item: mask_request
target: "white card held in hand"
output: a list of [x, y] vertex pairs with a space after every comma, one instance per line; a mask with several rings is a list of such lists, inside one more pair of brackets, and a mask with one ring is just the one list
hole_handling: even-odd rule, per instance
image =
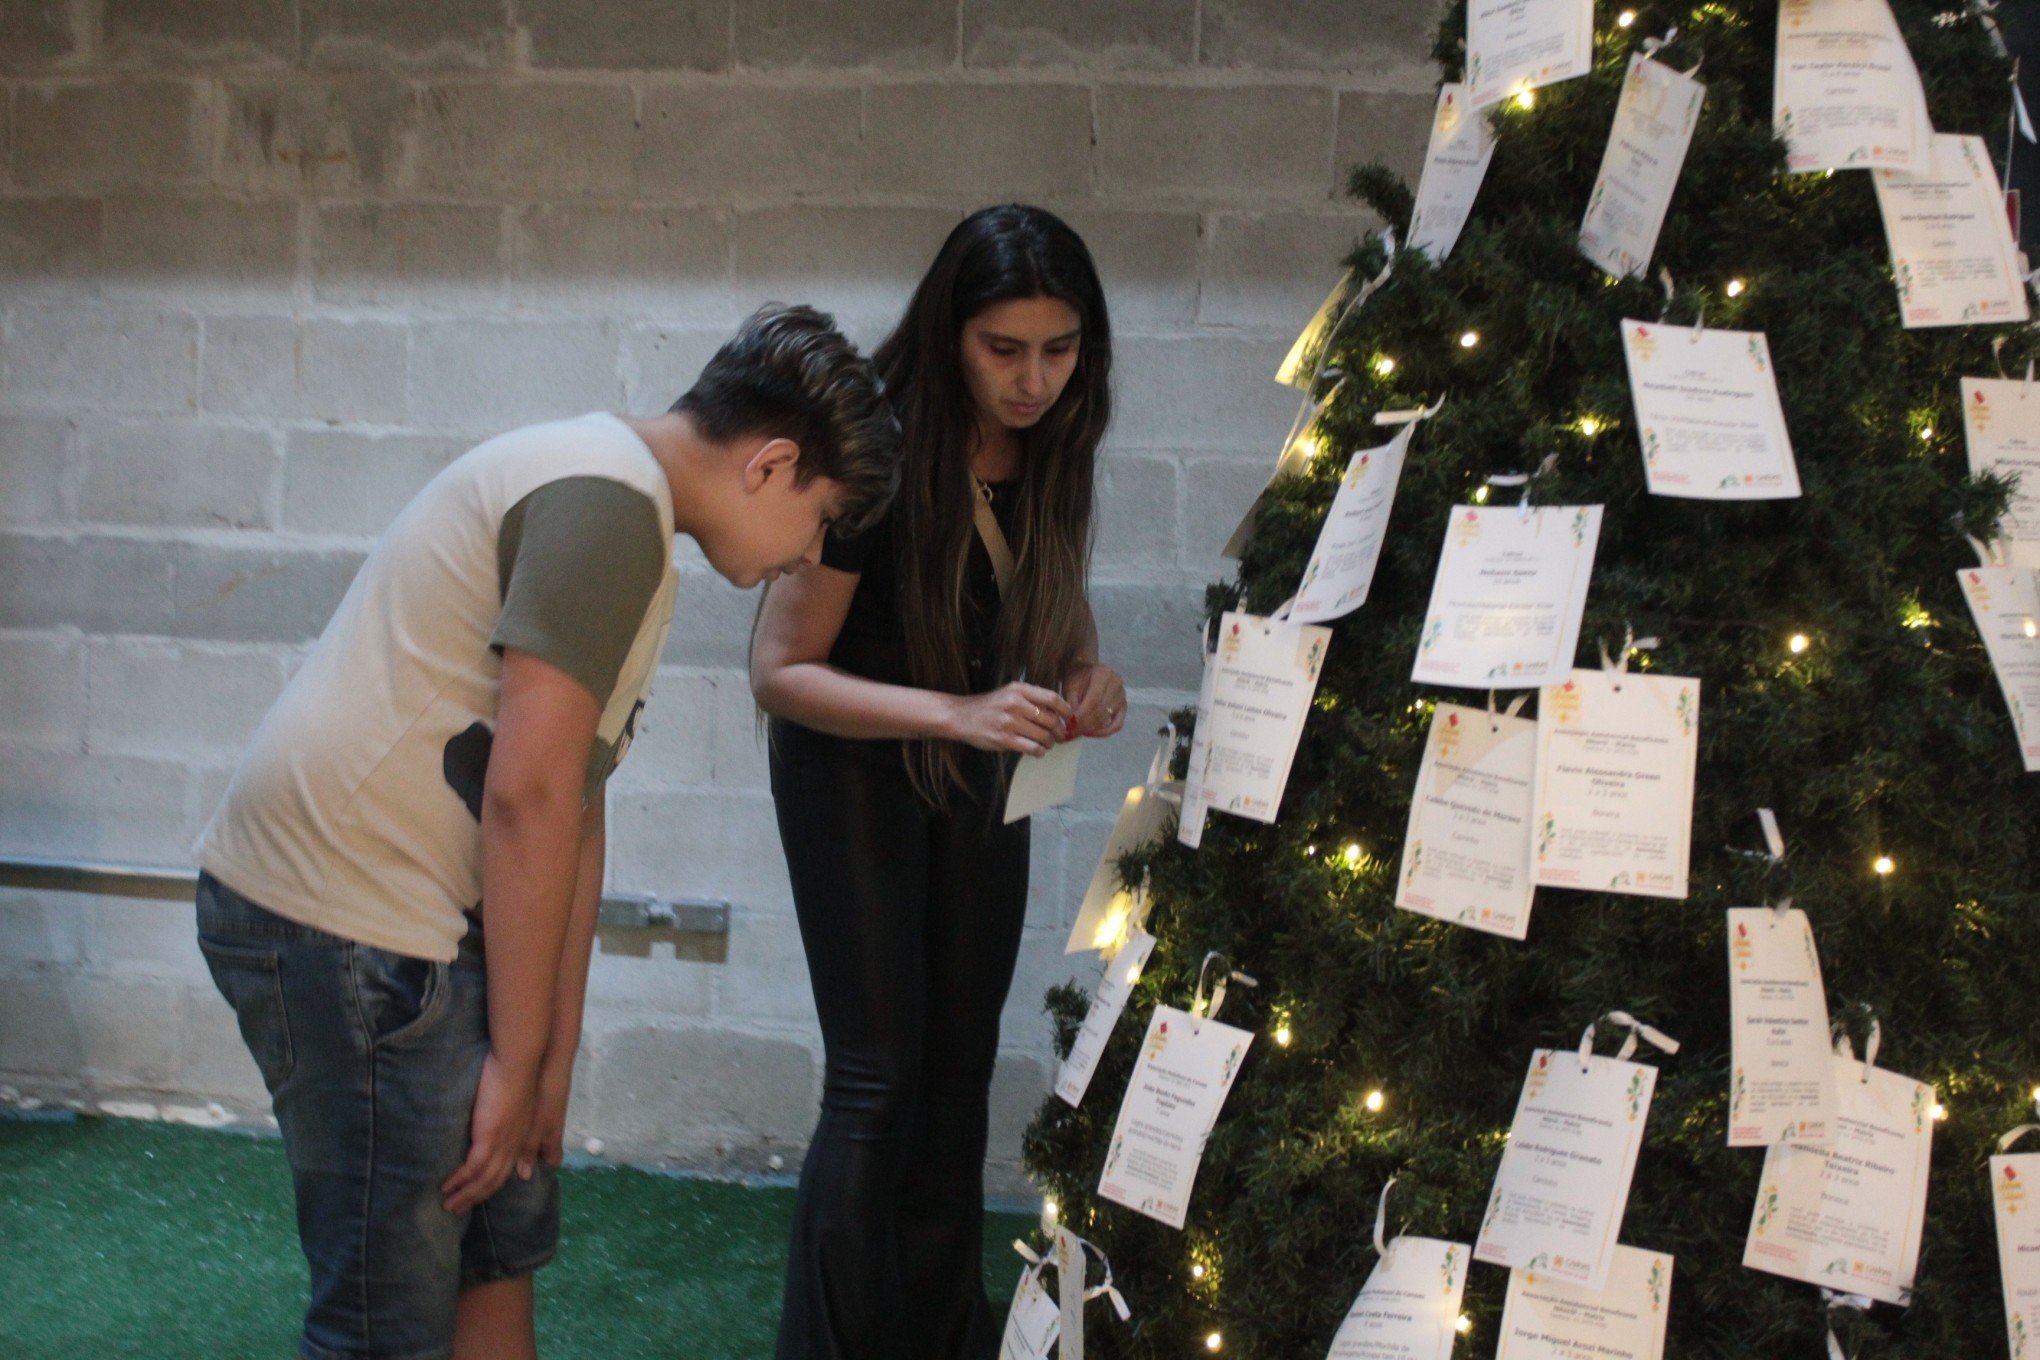
[[1982, 137], [1935, 133], [1908, 171], [1879, 171], [1872, 177], [1886, 233], [1905, 328], [2025, 321], [2029, 316], [2026, 287], [2005, 210], [2002, 191]]
[[1579, 234], [1582, 253], [1608, 273], [1618, 277], [1640, 274], [1648, 268], [1705, 96], [1704, 84], [1642, 54], [1632, 54], [1604, 155]]
[[2040, 770], [2040, 571], [2026, 567], [1978, 567], [1961, 569], [1956, 575], [2003, 692], [2026, 772]]
[[1156, 1006], [1116, 1121], [1099, 1187], [1100, 1196], [1179, 1229], [1184, 1225], [1188, 1202], [1206, 1142], [1254, 1036], [1251, 1032], [1165, 1006]]
[[1332, 1343], [1326, 1360], [1450, 1360], [1467, 1270], [1468, 1248], [1463, 1244], [1422, 1237], [1397, 1236], [1367, 1278]]
[[1387, 445], [1353, 454], [1322, 526], [1289, 616], [1296, 623], [1326, 622], [1344, 616], [1365, 603], [1374, 575], [1415, 422], [1405, 425]]
[[[1328, 628], [1228, 611], [1221, 620], [1208, 717], [1201, 714], [1196, 738], [1206, 740], [1196, 794], [1202, 809], [1221, 810], [1257, 821], [1272, 822], [1276, 817], [1331, 635]], [[1187, 791], [1184, 818], [1192, 815]]]
[[1743, 1259], [1743, 1266], [1896, 1304], [1909, 1303], [1920, 1246], [1932, 1139], [1933, 1088], [1886, 1070], [1835, 1054], [1836, 1134], [1832, 1147], [1779, 1143], [1767, 1152]]
[[1411, 216], [1408, 247], [1424, 251], [1435, 262], [1448, 257], [1469, 216], [1493, 153], [1495, 138], [1485, 113], [1474, 107], [1466, 85], [1449, 81], [1442, 85], [1434, 113], [1424, 165]]
[[1047, 1360], [1055, 1347], [1060, 1327], [1060, 1310], [1057, 1302], [1040, 1283], [1041, 1265], [1031, 1265], [1024, 1269], [1014, 1295], [1002, 1341], [1000, 1360]]
[[1729, 500], [1792, 498], [1801, 494], [1794, 455], [1785, 424], [1766, 338], [1762, 333], [1694, 328], [1625, 320], [1621, 332], [1649, 491], [1656, 495]]
[[1774, 128], [1787, 144], [1790, 173], [1850, 168], [1910, 167], [1933, 133], [1919, 76], [1887, 0], [1784, 0], [1780, 6], [1774, 77]]
[[1530, 688], [1560, 679], [1571, 670], [1601, 522], [1601, 505], [1533, 507], [1460, 507], [1451, 511], [1412, 675], [1415, 681], [1471, 688]]
[[1674, 1261], [1671, 1255], [1617, 1245], [1605, 1289], [1593, 1292], [1540, 1271], [1514, 1269], [1507, 1291], [1496, 1360], [1660, 1360], [1664, 1351]]
[[1046, 809], [1074, 798], [1082, 739], [1070, 739], [1058, 743], [1041, 756], [1021, 756], [1013, 766], [1003, 820], [1007, 825]]
[[1106, 968], [1087, 1013], [1058, 1072], [1054, 1093], [1072, 1107], [1079, 1106], [1095, 1071], [1099, 1059], [1157, 940], [1143, 930], [1129, 934]]
[[2034, 1199], [2033, 1185], [2040, 1176], [2040, 1153], [1991, 1156], [1990, 1166], [2002, 1287], [2011, 1360], [2029, 1360], [2038, 1353], [2035, 1342], [2040, 1340], [2040, 1202]]
[[1537, 723], [1508, 714], [1442, 703], [1436, 706], [1414, 792], [1395, 898], [1395, 906], [1518, 940], [1526, 937], [1534, 889], [1530, 878], [1532, 797]]
[[1593, 0], [1468, 0], [1467, 81], [1473, 106], [1479, 108], [1532, 89], [1584, 74], [1592, 67]]
[[1593, 1054], [1583, 1061], [1574, 1051], [1539, 1049], [1534, 1052], [1475, 1248], [1476, 1260], [1533, 1271], [1596, 1291], [1606, 1285], [1656, 1080], [1656, 1067]]
[[2015, 481], [2008, 510], [1999, 525], [1998, 540], [2009, 547], [2011, 565], [2040, 568], [2040, 389], [2021, 380], [1962, 378], [1961, 386], [1966, 448], [1972, 473], [1990, 473]]
[[1799, 909], [1732, 908], [1727, 911], [1732, 1039], [1732, 1068], [1728, 1144], [1737, 1147], [1769, 1146], [1788, 1139], [1811, 1144], [1827, 1144], [1833, 1136], [1835, 1103], [1828, 1013], [1821, 970], [1809, 921]]
[[1687, 896], [1700, 692], [1698, 679], [1634, 672], [1583, 669], [1541, 691], [1538, 731], [1536, 820], [1533, 829], [1533, 880], [1538, 885], [1679, 899]]

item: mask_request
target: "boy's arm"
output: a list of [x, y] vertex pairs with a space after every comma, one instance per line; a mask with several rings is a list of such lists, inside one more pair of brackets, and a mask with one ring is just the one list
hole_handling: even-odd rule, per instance
[[526, 1174], [537, 1157], [556, 1167], [561, 1163], [565, 1117], [580, 1038], [593, 941], [602, 897], [606, 843], [606, 808], [600, 795], [584, 812], [574, 899], [560, 960], [549, 1040], [538, 1083], [536, 1115], [519, 1170]]
[[585, 771], [601, 710], [590, 689], [551, 663], [515, 647], [504, 648], [497, 721], [483, 794], [481, 818], [484, 928], [490, 1046], [476, 1095], [468, 1158], [442, 1185], [442, 1200], [449, 1212], [464, 1213], [495, 1192], [511, 1172], [524, 1149], [534, 1111], [538, 1075], [551, 1033], [561, 954], [578, 875]]

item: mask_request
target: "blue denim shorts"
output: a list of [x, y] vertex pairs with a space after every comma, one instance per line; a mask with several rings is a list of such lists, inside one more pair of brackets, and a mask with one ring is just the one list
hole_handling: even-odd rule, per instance
[[249, 901], [209, 875], [201, 875], [197, 896], [198, 943], [269, 1089], [293, 1177], [300, 1240], [310, 1267], [312, 1293], [298, 1352], [305, 1360], [436, 1360], [451, 1354], [458, 1293], [464, 1287], [527, 1275], [555, 1255], [558, 1236], [558, 1187], [554, 1171], [541, 1162], [528, 1182], [512, 1176], [496, 1194], [465, 1216], [442, 1209], [439, 1186], [466, 1158], [474, 1097], [489, 1048], [481, 926], [472, 923], [452, 964], [401, 955], [292, 922]]

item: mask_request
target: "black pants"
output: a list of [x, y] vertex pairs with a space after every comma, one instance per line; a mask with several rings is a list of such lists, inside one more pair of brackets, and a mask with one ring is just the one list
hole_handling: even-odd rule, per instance
[[1001, 1014], [1015, 965], [1026, 908], [1029, 824], [1000, 825], [996, 758], [967, 752], [972, 794], [937, 814], [914, 796], [897, 741], [846, 741], [783, 722], [775, 724], [771, 784], [826, 1050], [822, 1110], [800, 1178], [776, 1360], [987, 1360], [997, 1354], [1003, 1323], [991, 1313], [982, 1282], [983, 1182], [988, 1100]]

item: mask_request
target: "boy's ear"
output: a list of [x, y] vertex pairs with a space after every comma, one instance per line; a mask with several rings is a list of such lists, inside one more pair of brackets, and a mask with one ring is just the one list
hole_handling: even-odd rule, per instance
[[799, 446], [792, 440], [782, 437], [768, 440], [758, 446], [745, 462], [743, 470], [745, 490], [750, 493], [759, 489], [775, 477], [781, 477], [791, 484], [800, 453]]

